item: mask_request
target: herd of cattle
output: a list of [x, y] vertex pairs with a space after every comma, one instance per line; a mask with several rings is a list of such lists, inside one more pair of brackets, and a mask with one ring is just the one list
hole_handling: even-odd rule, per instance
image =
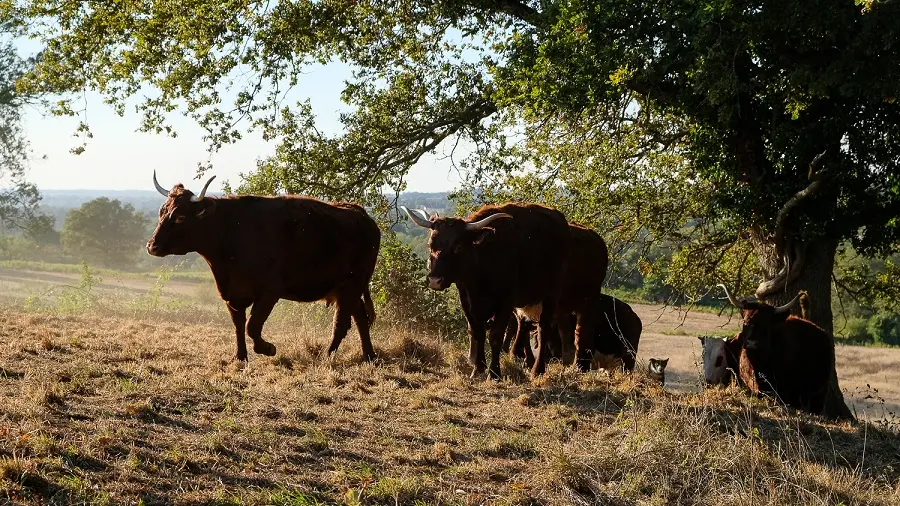
[[[535, 377], [543, 374], [550, 358], [572, 361], [581, 372], [590, 369], [593, 356], [616, 356], [625, 370], [633, 370], [642, 327], [641, 320], [625, 302], [601, 293], [609, 261], [606, 243], [595, 231], [567, 221], [563, 213], [536, 203], [510, 203], [484, 206], [466, 218], [427, 216], [424, 212], [401, 207], [415, 224], [430, 230], [427, 286], [443, 291], [455, 283], [468, 325], [470, 359], [474, 376], [487, 372], [492, 379], [500, 379], [500, 353], [504, 350], [526, 361]], [[147, 243], [147, 252], [155, 256], [180, 255], [195, 251], [207, 261], [235, 328], [238, 361], [247, 361], [245, 333], [253, 340], [253, 352], [273, 357], [277, 348], [262, 338], [262, 327], [279, 298], [299, 302], [325, 301], [335, 307], [330, 354], [335, 352], [349, 330], [352, 318], [358, 329], [365, 361], [376, 358], [369, 333], [376, 316], [369, 289], [382, 238], [378, 225], [361, 206], [297, 196], [253, 196], [205, 197], [212, 176], [197, 196], [180, 184], [167, 191], [153, 174], [155, 189], [167, 199], [160, 209], [158, 225]], [[726, 290], [727, 298], [743, 312], [743, 329], [733, 339], [702, 338], [705, 376], [709, 384], [725, 384], [734, 379], [755, 393], [775, 393], [789, 405], [814, 413], [821, 413], [835, 359], [832, 337], [809, 321], [789, 314], [800, 297], [781, 307], [735, 298]], [[665, 360], [650, 359], [648, 373], [664, 382]], [[490, 364], [485, 361], [485, 340], [490, 336]], [[536, 333], [536, 352], [532, 349], [531, 334]]]

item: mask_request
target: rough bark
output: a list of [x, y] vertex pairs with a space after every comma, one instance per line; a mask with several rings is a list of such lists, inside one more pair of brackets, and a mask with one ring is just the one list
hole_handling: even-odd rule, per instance
[[[790, 301], [801, 289], [808, 292], [808, 318], [833, 336], [833, 316], [831, 307], [832, 285], [832, 274], [838, 242], [832, 239], [823, 239], [805, 245], [806, 256], [802, 270], [783, 288], [765, 297], [764, 302], [775, 305], [780, 305]], [[845, 402], [840, 388], [836, 372], [833, 367], [830, 387], [823, 414], [830, 418], [850, 420], [855, 419]], [[783, 262], [771, 242], [765, 243], [761, 241], [758, 245], [759, 257], [768, 279], [773, 277], [783, 268]], [[800, 317], [801, 308], [797, 305], [792, 312]]]

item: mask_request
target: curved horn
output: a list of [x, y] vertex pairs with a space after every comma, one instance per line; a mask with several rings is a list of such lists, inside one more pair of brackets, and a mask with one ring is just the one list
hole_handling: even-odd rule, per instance
[[482, 229], [491, 223], [495, 220], [503, 218], [514, 218], [510, 215], [505, 213], [498, 213], [489, 216], [483, 219], [476, 222], [467, 223], [465, 229], [469, 231], [478, 230]]
[[404, 206], [400, 206], [400, 209], [402, 209], [414, 223], [421, 227], [431, 229], [433, 228], [433, 223], [419, 215], [418, 212], [414, 212]]
[[191, 201], [198, 201], [203, 199], [211, 182], [215, 179], [216, 175], [213, 175], [206, 183], [198, 196], [192, 197]]
[[169, 191], [162, 187], [158, 181], [157, 179], [155, 170], [154, 169], [153, 176], [153, 181], [157, 191], [162, 195], [166, 197], [168, 197], [169, 193]]
[[780, 314], [789, 313], [792, 307], [797, 304], [800, 298], [801, 294], [802, 293], [798, 293], [791, 301], [781, 306], [777, 306], [775, 309], [775, 314]]
[[727, 288], [724, 284], [718, 284], [725, 292], [726, 296], [731, 303], [736, 307], [740, 309], [744, 309], [744, 305], [743, 302], [736, 300], [729, 292]]

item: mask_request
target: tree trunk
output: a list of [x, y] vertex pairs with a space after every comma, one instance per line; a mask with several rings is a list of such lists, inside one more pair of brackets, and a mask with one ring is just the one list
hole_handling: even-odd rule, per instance
[[[773, 305], [781, 305], [790, 301], [801, 289], [808, 292], [810, 314], [806, 317], [833, 336], [833, 315], [831, 307], [832, 285], [832, 275], [838, 242], [832, 239], [823, 239], [807, 244], [805, 262], [799, 275], [784, 288], [766, 297], [764, 301]], [[833, 366], [828, 395], [826, 399], [823, 415], [829, 418], [855, 420], [842, 395], [835, 368]], [[782, 266], [782, 262], [774, 252], [772, 245], [758, 242], [759, 257], [768, 279], [773, 278]], [[793, 313], [800, 317], [800, 305], [794, 307]]]

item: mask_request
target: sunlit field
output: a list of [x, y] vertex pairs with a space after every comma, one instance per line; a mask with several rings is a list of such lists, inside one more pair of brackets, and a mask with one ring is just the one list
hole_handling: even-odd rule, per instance
[[[553, 363], [547, 375], [534, 382], [518, 363], [504, 358], [502, 382], [470, 381], [463, 343], [380, 321], [372, 332], [379, 361], [361, 364], [359, 340], [352, 330], [332, 361], [321, 356], [330, 336], [331, 311], [322, 305], [279, 304], [263, 332], [279, 349], [275, 358], [252, 355], [246, 367], [233, 363], [233, 328], [211, 280], [108, 275], [93, 281], [73, 272], [42, 273], [4, 268], [0, 273], [0, 289], [6, 303], [0, 318], [0, 502], [31, 504], [717, 504], [900, 504], [900, 436], [894, 413], [900, 403], [900, 349], [838, 347], [838, 374], [847, 399], [865, 424], [833, 424], [781, 408], [774, 401], [752, 398], [736, 388], [703, 390], [700, 386], [698, 335], [733, 333], [738, 321], [725, 316], [634, 304], [645, 326], [635, 375], [594, 371], [583, 375]], [[670, 358], [664, 389], [648, 379], [643, 371], [648, 357]]]

